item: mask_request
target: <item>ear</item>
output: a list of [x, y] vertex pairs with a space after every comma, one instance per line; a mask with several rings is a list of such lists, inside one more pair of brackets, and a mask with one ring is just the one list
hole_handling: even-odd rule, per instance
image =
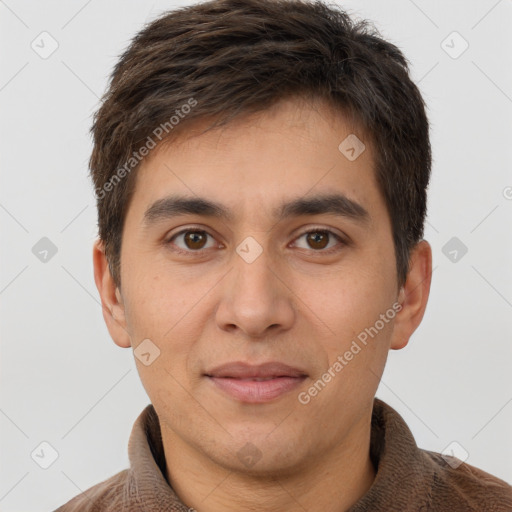
[[127, 348], [131, 346], [131, 340], [126, 328], [125, 310], [120, 290], [116, 285], [111, 275], [104, 249], [103, 242], [98, 238], [93, 245], [93, 261], [95, 282], [101, 298], [103, 316], [111, 337], [117, 345], [123, 348]]
[[432, 252], [430, 244], [426, 240], [422, 240], [413, 249], [410, 256], [410, 267], [406, 282], [400, 291], [398, 301], [402, 306], [401, 310], [396, 314], [390, 348], [396, 350], [404, 348], [409, 341], [409, 339], [421, 322], [426, 308], [430, 290], [432, 270]]

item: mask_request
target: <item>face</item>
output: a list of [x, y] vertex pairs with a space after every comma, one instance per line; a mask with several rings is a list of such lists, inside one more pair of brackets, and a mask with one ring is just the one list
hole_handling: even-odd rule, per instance
[[[226, 469], [284, 473], [354, 439], [359, 425], [369, 420], [376, 390], [390, 348], [401, 348], [420, 321], [427, 300], [398, 290], [394, 249], [390, 220], [374, 174], [370, 143], [354, 161], [337, 147], [352, 133], [365, 143], [364, 136], [320, 103], [314, 107], [290, 99], [265, 113], [236, 121], [219, 130], [191, 136], [153, 152], [140, 167], [124, 227], [121, 260], [121, 291], [115, 289], [98, 244], [95, 250], [96, 281], [104, 302], [113, 315], [104, 316], [117, 345], [134, 348], [140, 378], [160, 419], [163, 437]], [[427, 278], [429, 259], [419, 258], [412, 271], [417, 283]], [[250, 465], [247, 456], [259, 463]]]

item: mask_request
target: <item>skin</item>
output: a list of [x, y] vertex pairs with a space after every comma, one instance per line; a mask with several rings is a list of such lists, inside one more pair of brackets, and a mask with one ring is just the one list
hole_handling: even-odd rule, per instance
[[[190, 129], [172, 144], [153, 151], [139, 168], [134, 195], [125, 220], [121, 258], [121, 290], [112, 281], [101, 241], [96, 241], [93, 251], [95, 279], [102, 300], [105, 322], [117, 346], [135, 349], [147, 337], [160, 349], [160, 356], [147, 366], [135, 358], [142, 383], [159, 416], [167, 465], [167, 479], [184, 503], [202, 512], [227, 511], [345, 511], [369, 489], [376, 475], [369, 457], [370, 424], [373, 401], [390, 349], [402, 349], [422, 320], [429, 295], [432, 263], [430, 245], [422, 240], [411, 253], [411, 266], [405, 286], [398, 288], [390, 218], [373, 172], [373, 155], [369, 142], [357, 160], [349, 161], [337, 148], [349, 133], [362, 134], [326, 106], [289, 99], [262, 113], [233, 121], [226, 127], [202, 134]], [[203, 374], [206, 370], [230, 361], [262, 362], [278, 361], [304, 369], [308, 376], [299, 388], [263, 404], [247, 404], [224, 395]], [[367, 224], [331, 214], [305, 215], [276, 222], [270, 212], [282, 201], [337, 191], [360, 203], [370, 213]], [[144, 229], [143, 214], [155, 200], [177, 193], [213, 199], [231, 210], [235, 218], [230, 223], [194, 214], [167, 219]], [[308, 390], [351, 345], [352, 341], [398, 301], [403, 307], [307, 405], [298, 400], [299, 392]], [[330, 255], [302, 234], [310, 228], [328, 229], [345, 237], [347, 245], [331, 236], [328, 246], [340, 249]], [[248, 235], [257, 240], [263, 251], [250, 265], [235, 250]], [[184, 228], [206, 230], [202, 256], [196, 256], [199, 245], [188, 243], [183, 235], [168, 240]], [[250, 468], [236, 454], [249, 442], [261, 456]], [[189, 250], [189, 255], [178, 254], [173, 247]]]

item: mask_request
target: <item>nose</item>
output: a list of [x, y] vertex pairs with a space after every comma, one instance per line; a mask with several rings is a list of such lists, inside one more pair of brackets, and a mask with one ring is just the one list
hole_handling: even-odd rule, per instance
[[295, 319], [294, 296], [291, 290], [286, 284], [286, 277], [273, 262], [269, 260], [264, 250], [258, 258], [250, 263], [237, 255], [234, 262], [234, 267], [223, 282], [220, 301], [216, 311], [216, 322], [220, 329], [233, 333], [237, 330], [251, 338], [258, 339], [290, 329]]

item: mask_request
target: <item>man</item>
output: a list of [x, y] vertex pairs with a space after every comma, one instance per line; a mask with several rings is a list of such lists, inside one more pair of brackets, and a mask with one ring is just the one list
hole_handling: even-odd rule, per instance
[[135, 422], [129, 444], [130, 468], [78, 495], [57, 511], [328, 511], [512, 511], [512, 486], [482, 470], [418, 448], [400, 414], [374, 396], [390, 349], [402, 349], [422, 320], [429, 294], [432, 266], [430, 245], [422, 238], [431, 161], [427, 116], [420, 93], [410, 79], [404, 55], [364, 23], [353, 23], [343, 11], [323, 4], [291, 0], [219, 0], [169, 12], [140, 31], [114, 69], [108, 93], [93, 122], [94, 147], [90, 165], [97, 196], [100, 235], [93, 250], [95, 277], [108, 329], [117, 346], [133, 348], [138, 371], [151, 402]]

